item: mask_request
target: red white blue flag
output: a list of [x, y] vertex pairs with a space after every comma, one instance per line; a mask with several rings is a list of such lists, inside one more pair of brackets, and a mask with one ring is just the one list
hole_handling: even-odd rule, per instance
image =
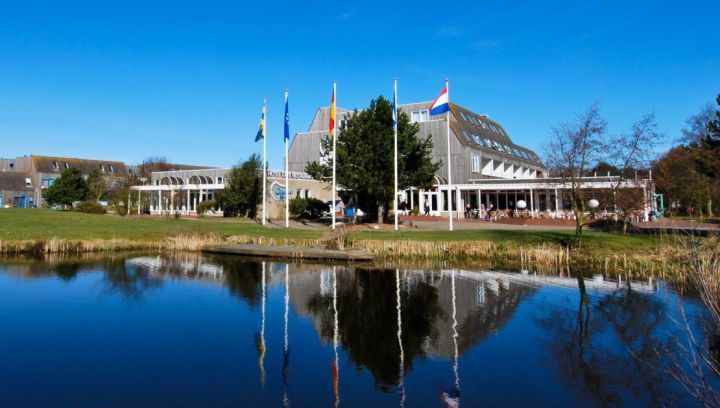
[[429, 108], [430, 112], [430, 115], [437, 115], [450, 111], [449, 107], [448, 86], [446, 81], [446, 85], [438, 96], [430, 106]]

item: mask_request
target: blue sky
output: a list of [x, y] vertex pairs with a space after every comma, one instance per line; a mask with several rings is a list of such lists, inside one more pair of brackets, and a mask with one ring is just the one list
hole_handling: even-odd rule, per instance
[[332, 80], [338, 80], [338, 105], [349, 108], [364, 108], [371, 98], [392, 93], [392, 79], [398, 76], [400, 103], [434, 99], [448, 76], [451, 82], [451, 100], [479, 113], [485, 113], [502, 124], [516, 143], [539, 150], [549, 137], [552, 127], [598, 101], [613, 133], [622, 132], [643, 115], [654, 110], [667, 145], [677, 137], [685, 119], [720, 93], [720, 47], [716, 30], [720, 7], [719, 1], [647, 2], [524, 1], [447, 2], [443, 7], [436, 2], [278, 2], [106, 2], [102, 1], [5, 2], [0, 5], [0, 157], [39, 154], [123, 160], [132, 164], [152, 155], [162, 155], [174, 162], [228, 167], [261, 148], [254, 142], [263, 96], [269, 97], [268, 156], [271, 168], [282, 167], [282, 90], [290, 88], [292, 133], [307, 130], [316, 108], [329, 104]]

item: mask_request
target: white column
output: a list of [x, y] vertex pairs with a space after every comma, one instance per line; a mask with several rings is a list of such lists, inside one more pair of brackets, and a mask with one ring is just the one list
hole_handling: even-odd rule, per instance
[[444, 207], [445, 202], [445, 198], [443, 192], [443, 191], [439, 186], [437, 194], [438, 200], [437, 199], [438, 208], [438, 212], [442, 212]]
[[141, 213], [141, 190], [138, 190], [138, 215], [142, 214]]
[[461, 196], [461, 192], [459, 187], [456, 187], [455, 192], [456, 190], [456, 213], [458, 218], [460, 218], [460, 214], [464, 214], [464, 211], [461, 211], [461, 209], [464, 209], [464, 200], [462, 200]]
[[414, 207], [414, 198], [413, 189], [411, 186], [410, 191], [410, 209], [412, 210]]
[[162, 212], [163, 208], [162, 201], [162, 190], [158, 190], [158, 211], [161, 212]]
[[186, 213], [189, 214], [190, 212], [190, 207], [191, 207], [190, 203], [191, 199], [190, 194], [190, 190], [188, 187], [187, 194], [186, 209]]
[[558, 190], [556, 189], [554, 190], [555, 198], [555, 211], [556, 213], [560, 211], [559, 206], [558, 194]]
[[531, 218], [534, 218], [534, 194], [532, 189], [530, 189], [530, 202], [531, 214]]
[[419, 190], [419, 214], [424, 214], [424, 200], [425, 202], [424, 195], [424, 190], [420, 189], [422, 190]]

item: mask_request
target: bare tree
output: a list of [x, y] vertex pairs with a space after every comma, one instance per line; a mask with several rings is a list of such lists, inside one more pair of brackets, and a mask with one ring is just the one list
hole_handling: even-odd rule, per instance
[[586, 207], [581, 188], [588, 172], [597, 163], [599, 154], [605, 146], [604, 139], [607, 124], [600, 114], [598, 102], [589, 107], [585, 112], [578, 115], [575, 121], [561, 124], [553, 129], [553, 135], [549, 144], [545, 146], [546, 163], [552, 172], [561, 177], [564, 183], [569, 186], [572, 209], [575, 216], [576, 225], [574, 246], [581, 247]]
[[152, 172], [163, 171], [167, 171], [171, 169], [171, 167], [168, 163], [166, 158], [162, 156], [152, 156], [145, 159], [139, 166], [139, 176], [148, 179], [150, 179]]
[[657, 132], [657, 125], [654, 112], [646, 115], [633, 125], [629, 134], [621, 134], [609, 139], [605, 148], [608, 162], [619, 170], [619, 176], [611, 185], [610, 202], [614, 212], [623, 222], [623, 232], [626, 232], [630, 221], [630, 215], [632, 211], [643, 208], [647, 200], [646, 191], [636, 187], [629, 190], [628, 185], [631, 179], [635, 177], [637, 171], [647, 169], [650, 165], [651, 160], [655, 157], [655, 149], [661, 137]]
[[720, 407], [720, 391], [717, 387], [717, 380], [720, 376], [719, 344], [720, 340], [720, 244], [716, 238], [709, 237], [701, 241], [693, 234], [687, 240], [684, 246], [688, 249], [687, 263], [691, 280], [699, 292], [701, 301], [708, 310], [711, 320], [709, 330], [704, 335], [693, 330], [683, 305], [679, 305], [682, 320], [677, 323], [687, 337], [672, 336], [669, 343], [675, 347], [656, 350], [657, 354], [670, 355], [670, 364], [662, 370], [678, 381], [685, 389], [704, 406], [713, 407]]
[[698, 113], [686, 119], [686, 127], [682, 129], [682, 135], [678, 141], [680, 143], [688, 146], [693, 144], [697, 145], [708, 139], [710, 134], [710, 125], [716, 117], [716, 111], [714, 106], [709, 102], [700, 108]]

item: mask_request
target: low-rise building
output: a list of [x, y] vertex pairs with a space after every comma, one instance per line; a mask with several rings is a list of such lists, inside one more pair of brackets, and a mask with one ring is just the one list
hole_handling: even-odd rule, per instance
[[35, 206], [36, 189], [34, 187], [29, 173], [0, 171], [0, 208], [8, 207], [25, 208], [30, 208]]
[[[230, 169], [212, 168], [153, 172], [148, 184], [144, 185], [131, 187], [133, 194], [130, 199], [138, 213], [195, 215], [198, 204], [208, 200], [215, 200], [218, 192], [225, 189]], [[308, 174], [301, 172], [289, 172], [291, 198], [307, 198], [311, 197], [330, 202], [332, 194], [331, 184], [312, 179]], [[280, 219], [284, 217], [286, 192], [284, 171], [267, 170], [267, 216], [272, 219]], [[222, 208], [219, 207], [209, 215], [223, 215]]]
[[31, 155], [9, 159], [0, 159], [0, 172], [25, 174], [30, 179], [30, 183], [33, 187], [32, 198], [32, 206], [40, 207], [44, 204], [43, 197], [43, 191], [53, 184], [63, 171], [70, 168], [76, 168], [86, 177], [96, 171], [103, 176], [110, 190], [121, 187], [128, 177], [128, 171], [126, 165], [120, 161], [99, 160]]

